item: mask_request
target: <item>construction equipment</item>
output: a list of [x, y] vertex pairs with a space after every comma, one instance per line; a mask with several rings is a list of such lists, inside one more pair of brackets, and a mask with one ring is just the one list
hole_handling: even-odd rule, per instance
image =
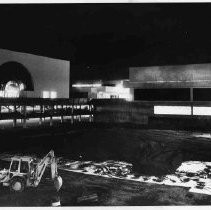
[[44, 158], [39, 161], [38, 162], [35, 158], [28, 156], [15, 156], [11, 158], [11, 162], [8, 170], [6, 169], [0, 171], [0, 182], [3, 183], [3, 186], [9, 186], [11, 191], [16, 192], [22, 192], [27, 187], [36, 187], [38, 186], [40, 182], [44, 172], [47, 166], [50, 165], [51, 169], [51, 177], [54, 183], [54, 186], [58, 192], [62, 185], [62, 177], [58, 176], [56, 159], [54, 155], [54, 151], [52, 149]]

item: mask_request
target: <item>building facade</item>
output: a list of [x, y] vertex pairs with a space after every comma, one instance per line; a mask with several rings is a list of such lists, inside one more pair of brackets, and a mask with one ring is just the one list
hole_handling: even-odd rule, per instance
[[153, 106], [154, 114], [189, 115], [211, 115], [211, 108], [210, 104], [211, 98], [211, 66], [210, 62], [205, 64], [193, 64], [189, 65], [167, 66], [139, 67], [131, 67], [129, 70], [129, 81], [125, 85], [130, 88], [133, 93], [133, 100], [136, 101], [149, 103]]
[[211, 64], [207, 63], [208, 64], [193, 64], [189, 65], [167, 66], [138, 67], [131, 67], [129, 70], [129, 82], [125, 85], [133, 90], [134, 100], [153, 101], [211, 101]]
[[0, 97], [22, 97], [45, 98], [69, 98], [70, 74], [70, 61], [68, 61], [30, 54], [26, 53], [18, 52], [2, 49], [0, 49], [0, 74], [1, 72], [0, 85], [1, 90], [0, 93]]

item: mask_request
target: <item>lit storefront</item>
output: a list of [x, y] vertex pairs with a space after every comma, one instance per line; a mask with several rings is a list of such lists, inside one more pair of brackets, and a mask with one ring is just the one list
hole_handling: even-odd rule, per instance
[[114, 81], [93, 83], [79, 83], [73, 84], [73, 89], [74, 87], [75, 91], [83, 92], [87, 92], [89, 98], [108, 99], [113, 99], [115, 98], [124, 99], [128, 101], [131, 101], [132, 99], [131, 89], [124, 86], [124, 81], [122, 80], [118, 80], [120, 81]]

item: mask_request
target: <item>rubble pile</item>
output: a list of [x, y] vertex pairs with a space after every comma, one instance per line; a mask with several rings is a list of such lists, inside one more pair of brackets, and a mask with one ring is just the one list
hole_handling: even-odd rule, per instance
[[138, 175], [134, 173], [132, 164], [124, 162], [111, 160], [102, 162], [86, 161], [71, 161], [60, 159], [59, 162], [59, 168], [65, 170], [71, 171], [88, 174], [96, 175], [110, 178], [114, 178], [131, 180], [141, 182], [159, 184], [169, 185], [174, 186], [178, 186], [190, 188], [190, 192], [200, 193], [207, 194], [211, 195], [211, 162], [191, 161], [187, 161], [182, 163], [177, 169], [174, 174], [167, 175], [158, 177], [159, 176], [154, 176]]
[[62, 159], [60, 159], [59, 162], [59, 168], [67, 169], [75, 171], [87, 173], [97, 175], [102, 175], [106, 176], [123, 178], [124, 176], [126, 179], [127, 175], [128, 175], [132, 173], [132, 164], [124, 162], [110, 160], [102, 162], [86, 161], [66, 161]]

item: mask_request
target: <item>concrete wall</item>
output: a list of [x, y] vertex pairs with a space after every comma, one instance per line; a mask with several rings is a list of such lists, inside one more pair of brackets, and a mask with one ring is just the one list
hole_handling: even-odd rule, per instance
[[56, 59], [40, 56], [24, 53], [16, 52], [8, 50], [0, 49], [0, 65], [1, 65], [7, 62], [14, 61], [20, 63], [25, 66], [30, 73], [32, 77], [34, 84], [34, 91], [27, 91], [27, 97], [42, 97], [42, 91], [57, 91], [57, 98], [69, 98], [69, 82], [70, 66], [70, 62], [68, 61]]
[[144, 125], [148, 124], [148, 116], [153, 115], [153, 106], [151, 105], [142, 105], [141, 103], [133, 102], [128, 102], [124, 100], [118, 99], [96, 99], [98, 100], [94, 100], [95, 110], [94, 118], [94, 122], [101, 123], [127, 123], [131, 124]]
[[[149, 128], [158, 129], [179, 129], [183, 130], [184, 129], [188, 130], [192, 129], [197, 130], [203, 130], [210, 131], [211, 123], [211, 116], [189, 115], [154, 115], [154, 102], [129, 102], [122, 100], [114, 99], [110, 100], [102, 99], [98, 99], [93, 101], [95, 106], [94, 122], [99, 123], [107, 123], [108, 125], [117, 124], [128, 124], [132, 126], [135, 125], [143, 125]], [[190, 106], [191, 102], [156, 102], [156, 105], [186, 106]], [[204, 106], [206, 107], [211, 105], [211, 102], [201, 102], [199, 103], [195, 103], [196, 106]]]
[[211, 64], [195, 64], [189, 65], [167, 66], [163, 66], [141, 67], [131, 67], [129, 70], [129, 77], [130, 81], [128, 84], [129, 87], [140, 88], [165, 88], [196, 87], [211, 87]]

